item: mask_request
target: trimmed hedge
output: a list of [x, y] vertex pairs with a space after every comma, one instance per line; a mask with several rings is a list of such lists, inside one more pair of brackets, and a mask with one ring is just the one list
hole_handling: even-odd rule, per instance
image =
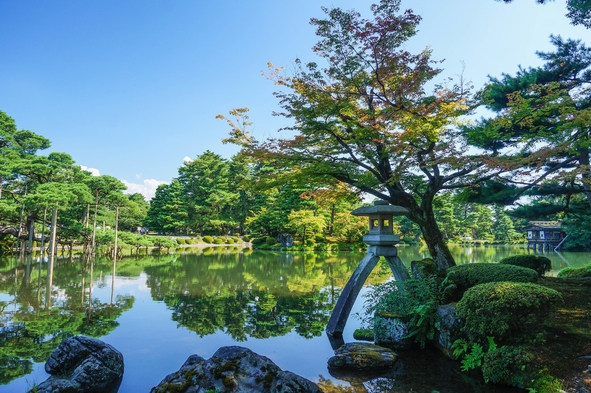
[[452, 294], [454, 300], [460, 300], [467, 290], [477, 285], [492, 282], [527, 282], [532, 283], [538, 281], [538, 276], [537, 272], [531, 269], [523, 267], [505, 264], [487, 263], [474, 263], [455, 266], [447, 269], [448, 281], [456, 286]]
[[213, 243], [216, 244], [225, 244], [225, 240], [223, 238], [217, 237], [213, 239]]
[[515, 255], [503, 259], [498, 263], [503, 264], [507, 264], [511, 265], [524, 267], [532, 269], [536, 271], [540, 277], [552, 269], [551, 260], [546, 257], [537, 255]]
[[184, 238], [176, 238], [176, 242], [180, 245], [186, 244], [186, 239]]
[[555, 290], [532, 283], [512, 282], [492, 282], [475, 286], [466, 291], [463, 297], [457, 304], [456, 308], [458, 317], [465, 321], [463, 331], [471, 341], [483, 341], [488, 336], [493, 337], [501, 343], [519, 340], [524, 334], [531, 335], [540, 330], [541, 323], [548, 315], [552, 306], [562, 301], [562, 296]]
[[212, 236], [203, 236], [203, 239], [202, 240], [206, 243], [211, 244], [213, 241], [214, 240]]
[[558, 273], [557, 277], [562, 278], [584, 278], [591, 277], [591, 264], [579, 268], [575, 268], [569, 267], [563, 269]]

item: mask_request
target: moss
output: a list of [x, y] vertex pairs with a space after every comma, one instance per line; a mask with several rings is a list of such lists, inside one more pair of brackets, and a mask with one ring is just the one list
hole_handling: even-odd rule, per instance
[[257, 383], [261, 383], [262, 382], [265, 389], [270, 390], [275, 380], [276, 380], [277, 374], [276, 370], [271, 369], [267, 367], [263, 366], [261, 370], [264, 374], [264, 376], [258, 376], [254, 379]]
[[372, 329], [356, 329], [353, 334], [354, 339], [359, 340], [369, 341], [373, 341], [374, 339], [374, 333]]

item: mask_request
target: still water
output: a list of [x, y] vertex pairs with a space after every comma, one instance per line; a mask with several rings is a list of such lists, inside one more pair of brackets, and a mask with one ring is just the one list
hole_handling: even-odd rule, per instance
[[[178, 369], [190, 354], [198, 354], [208, 359], [220, 346], [241, 345], [270, 358], [280, 367], [294, 372], [321, 384], [326, 391], [387, 392], [508, 392], [507, 388], [488, 386], [461, 373], [456, 365], [432, 352], [414, 351], [403, 353], [397, 367], [386, 375], [330, 375], [326, 365], [333, 351], [324, 330], [340, 291], [363, 256], [362, 253], [281, 253], [222, 247], [192, 250], [187, 253], [124, 259], [118, 262], [115, 276], [111, 260], [98, 260], [91, 264], [76, 258], [57, 260], [50, 280], [47, 263], [34, 258], [27, 261], [0, 260], [0, 392], [24, 392], [47, 378], [42, 365], [63, 339], [78, 334], [97, 337], [121, 351], [125, 360], [125, 373], [119, 392], [147, 392], [168, 374]], [[451, 248], [458, 263], [489, 262], [501, 260], [504, 256], [528, 252], [524, 248], [503, 247]], [[590, 254], [550, 253], [554, 273], [566, 266], [578, 267], [590, 262]], [[428, 250], [415, 247], [400, 247], [399, 255], [405, 263], [426, 257]], [[391, 278], [388, 268], [380, 263], [368, 280], [368, 285], [383, 282]], [[360, 322], [352, 315], [343, 334], [346, 342], [353, 341], [352, 333]], [[363, 301], [359, 298], [352, 313], [361, 311]]]

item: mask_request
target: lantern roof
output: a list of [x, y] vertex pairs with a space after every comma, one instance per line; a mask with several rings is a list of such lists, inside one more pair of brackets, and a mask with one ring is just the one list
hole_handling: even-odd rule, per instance
[[366, 216], [382, 214], [390, 215], [395, 216], [405, 216], [410, 212], [405, 208], [400, 206], [394, 205], [390, 205], [387, 201], [381, 200], [374, 201], [374, 206], [367, 206], [361, 207], [352, 211], [351, 214], [358, 216]]

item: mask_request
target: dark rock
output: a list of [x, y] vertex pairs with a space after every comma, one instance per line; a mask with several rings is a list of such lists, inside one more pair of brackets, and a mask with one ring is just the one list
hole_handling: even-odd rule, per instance
[[378, 370], [393, 367], [397, 359], [396, 353], [389, 349], [377, 345], [365, 343], [354, 342], [348, 343], [342, 346], [335, 351], [335, 355], [328, 360], [328, 366], [331, 368], [339, 368], [361, 370]]
[[97, 339], [81, 336], [76, 336], [64, 340], [57, 349], [53, 351], [45, 365], [45, 371], [53, 376], [36, 386], [36, 392], [69, 393], [117, 392], [121, 381], [124, 369], [123, 355], [111, 346]]
[[438, 349], [447, 357], [451, 359], [455, 359], [452, 354], [453, 352], [451, 348], [455, 340], [461, 338], [461, 329], [463, 325], [461, 319], [457, 316], [455, 304], [448, 304], [446, 305], [442, 305], [437, 308], [437, 312], [440, 322], [440, 327], [435, 336], [434, 341], [434, 346]]
[[182, 393], [203, 393], [207, 391], [214, 391], [238, 393], [255, 392], [284, 393], [311, 393], [322, 392], [317, 385], [306, 379], [288, 371], [283, 371], [268, 358], [261, 356], [246, 348], [235, 346], [221, 347], [210, 359], [206, 360], [196, 355], [189, 357], [178, 371], [170, 374], [162, 380], [158, 386], [152, 388], [151, 393], [163, 393], [172, 391]]

